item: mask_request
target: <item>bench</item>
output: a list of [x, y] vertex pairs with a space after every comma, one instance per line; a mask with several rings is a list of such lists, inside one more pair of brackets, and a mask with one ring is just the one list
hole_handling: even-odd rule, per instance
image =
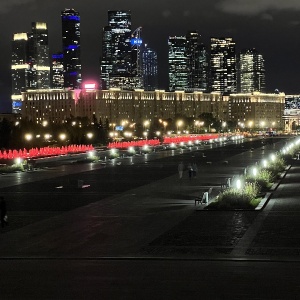
[[221, 187], [221, 190], [223, 190], [227, 188], [231, 187], [231, 178], [226, 178], [222, 184], [221, 182], [221, 186], [220, 184]]
[[212, 193], [212, 189], [213, 189], [212, 187], [208, 189], [209, 190], [204, 191], [200, 197], [197, 197], [193, 200], [195, 201], [195, 205], [198, 204], [208, 203], [210, 194]]

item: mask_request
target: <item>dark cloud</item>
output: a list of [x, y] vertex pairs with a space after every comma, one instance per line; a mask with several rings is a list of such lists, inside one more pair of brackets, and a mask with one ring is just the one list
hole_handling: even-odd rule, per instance
[[291, 10], [300, 10], [300, 1], [298, 0], [241, 0], [222, 0], [217, 3], [216, 7], [224, 12], [229, 13], [241, 15], [255, 15], [270, 11]]
[[10, 11], [21, 5], [35, 4], [36, 0], [1, 0], [0, 5], [0, 14], [8, 13]]

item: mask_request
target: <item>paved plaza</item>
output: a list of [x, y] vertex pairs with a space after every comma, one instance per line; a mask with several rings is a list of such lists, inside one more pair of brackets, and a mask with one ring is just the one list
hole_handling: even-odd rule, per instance
[[[292, 159], [286, 171], [274, 186], [263, 209], [252, 211], [248, 210], [210, 211], [204, 209], [205, 205], [195, 205], [194, 197], [209, 187], [213, 188], [212, 198], [220, 192], [220, 185], [226, 178], [242, 173], [244, 169], [283, 147], [285, 140], [278, 139], [275, 143], [268, 143], [255, 148], [250, 147], [235, 154], [232, 148], [212, 149], [207, 152], [204, 160], [202, 152], [192, 152], [181, 156], [171, 163], [168, 159], [153, 162], [160, 178], [156, 180], [147, 180], [153, 172], [153, 166], [147, 175], [147, 164], [130, 166], [134, 168], [143, 168], [144, 176], [136, 177], [139, 185], [120, 193], [121, 187], [115, 189], [115, 193], [104, 191], [103, 181], [110, 182], [109, 174], [99, 165], [88, 166], [83, 164], [80, 172], [66, 166], [53, 170], [41, 171], [38, 179], [35, 174], [26, 178], [18, 178], [21, 185], [17, 185], [15, 179], [1, 181], [0, 193], [7, 199], [17, 197], [9, 211], [10, 225], [2, 230], [0, 252], [2, 266], [8, 270], [9, 262], [14, 265], [21, 260], [55, 260], [54, 266], [60, 261], [91, 261], [124, 260], [131, 264], [131, 260], [138, 261], [142, 269], [143, 262], [151, 269], [159, 260], [164, 267], [168, 260], [187, 262], [194, 261], [224, 265], [222, 262], [234, 263], [243, 262], [284, 264], [290, 263], [298, 270], [300, 247], [300, 184], [300, 160]], [[183, 179], [179, 181], [176, 164], [180, 161], [197, 161], [199, 169], [197, 177], [190, 180], [186, 171]], [[75, 189], [68, 186], [65, 177], [59, 178], [54, 174], [58, 169], [66, 172], [68, 177], [83, 179], [92, 186], [85, 189]], [[114, 169], [126, 183], [131, 176], [127, 167], [120, 165]], [[213, 288], [210, 286], [203, 290], [208, 299], [230, 299], [225, 286], [223, 297], [211, 297]], [[245, 288], [244, 299], [251, 299], [251, 291]], [[267, 292], [264, 297], [260, 294], [254, 299], [276, 299], [267, 297]], [[197, 283], [192, 280], [191, 292], [196, 289]], [[287, 265], [279, 265], [277, 270], [286, 270]], [[216, 277], [226, 281], [226, 276], [221, 273]], [[277, 299], [285, 299], [282, 289]], [[60, 184], [66, 187], [63, 191], [56, 189]], [[294, 297], [298, 287], [288, 293]], [[270, 276], [272, 272], [268, 265], [265, 270]], [[197, 299], [193, 293], [186, 299]], [[249, 265], [243, 272], [251, 273]], [[167, 299], [171, 299], [172, 293], [165, 295]], [[29, 209], [22, 205], [22, 198]], [[259, 264], [260, 273], [265, 269]], [[191, 279], [191, 274], [187, 274], [186, 280]], [[173, 175], [167, 176], [172, 168]], [[240, 297], [232, 295], [232, 300]], [[132, 299], [130, 295], [123, 299]], [[154, 262], [149, 267], [149, 260]], [[294, 269], [297, 279], [299, 274]], [[206, 264], [203, 271], [208, 269]]]

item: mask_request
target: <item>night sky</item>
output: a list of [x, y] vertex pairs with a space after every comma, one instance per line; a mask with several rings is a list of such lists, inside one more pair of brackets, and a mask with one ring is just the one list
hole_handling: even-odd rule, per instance
[[273, 92], [276, 88], [287, 94], [300, 93], [299, 79], [300, 67], [300, 0], [186, 0], [182, 1], [174, 0], [84, 0], [0, 0], [0, 45], [1, 49], [0, 64], [0, 112], [10, 112], [10, 77], [11, 43], [14, 33], [31, 31], [31, 22], [36, 21], [48, 23], [50, 54], [61, 50], [61, 11], [66, 8], [73, 8], [79, 12], [81, 17], [81, 34], [82, 72], [84, 81], [95, 79], [99, 79], [99, 61], [101, 45], [101, 34], [103, 26], [107, 25], [107, 10], [130, 10], [132, 15], [132, 29], [143, 26], [142, 35], [143, 41], [158, 52], [159, 68], [159, 84], [161, 89], [167, 89], [167, 40], [169, 35], [185, 35], [188, 30], [197, 30], [202, 37], [204, 43], [209, 46], [210, 37], [232, 37], [236, 43], [237, 51], [246, 48], [255, 48], [264, 55], [266, 66], [266, 74], [267, 92]]

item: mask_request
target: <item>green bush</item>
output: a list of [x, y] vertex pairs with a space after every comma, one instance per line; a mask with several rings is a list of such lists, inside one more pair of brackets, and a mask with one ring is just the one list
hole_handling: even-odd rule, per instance
[[229, 188], [224, 191], [217, 196], [216, 201], [212, 202], [207, 208], [218, 209], [252, 209], [256, 207], [259, 202], [255, 201], [260, 191], [260, 187], [255, 183], [246, 183], [243, 189], [238, 190], [234, 188]]
[[271, 172], [273, 177], [275, 178], [278, 174], [284, 171], [286, 167], [286, 163], [283, 157], [277, 157], [275, 161], [273, 162], [271, 162], [270, 166], [266, 169]]
[[274, 175], [269, 170], [265, 169], [261, 169], [255, 178], [254, 175], [247, 175], [246, 180], [246, 182], [251, 183], [256, 183], [262, 189], [266, 189], [270, 188], [273, 184], [274, 180]]
[[22, 164], [13, 164], [15, 165], [7, 166], [0, 167], [0, 172], [3, 173], [12, 173], [18, 171], [24, 171], [24, 168]]

